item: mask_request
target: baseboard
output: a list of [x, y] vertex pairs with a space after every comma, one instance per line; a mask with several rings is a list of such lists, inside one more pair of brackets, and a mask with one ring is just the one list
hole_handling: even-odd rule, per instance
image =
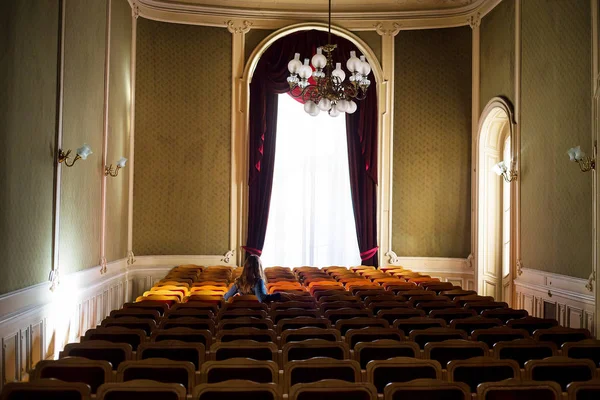
[[455, 285], [459, 285], [465, 289], [474, 290], [475, 286], [475, 276], [474, 271], [468, 258], [447, 258], [425, 257], [405, 257], [397, 256], [392, 250], [385, 254], [389, 257], [388, 265], [397, 265], [409, 269], [427, 274], [445, 281], [451, 282]]
[[588, 280], [526, 268], [521, 268], [521, 273], [514, 282], [516, 298], [516, 308], [521, 308], [526, 310], [533, 316], [537, 317], [556, 318], [562, 326], [577, 328], [588, 328], [595, 336], [595, 297], [593, 292], [588, 289]]

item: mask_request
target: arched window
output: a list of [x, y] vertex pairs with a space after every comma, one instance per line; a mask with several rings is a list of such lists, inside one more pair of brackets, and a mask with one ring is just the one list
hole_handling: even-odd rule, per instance
[[261, 258], [265, 266], [279, 265], [296, 266], [361, 265], [361, 260], [359, 253], [350, 187], [346, 130], [346, 121], [344, 117], [333, 118], [322, 112], [315, 118], [304, 112], [302, 105], [286, 94], [280, 94], [278, 101], [278, 118], [274, 173], [270, 208], [264, 247]]

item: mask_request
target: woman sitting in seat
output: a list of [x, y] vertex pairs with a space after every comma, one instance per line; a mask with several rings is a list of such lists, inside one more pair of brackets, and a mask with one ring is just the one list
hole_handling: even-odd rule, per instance
[[236, 294], [249, 295], [255, 295], [261, 303], [274, 301], [289, 300], [289, 295], [280, 293], [268, 294], [265, 284], [264, 272], [260, 258], [256, 255], [249, 255], [246, 260], [241, 275], [235, 282], [224, 296], [226, 301]]

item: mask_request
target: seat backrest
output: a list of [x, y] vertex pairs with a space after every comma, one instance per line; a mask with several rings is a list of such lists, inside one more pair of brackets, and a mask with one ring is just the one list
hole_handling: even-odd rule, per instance
[[76, 343], [70, 343], [65, 346], [64, 350], [60, 353], [59, 358], [70, 357], [81, 357], [93, 360], [104, 360], [111, 363], [113, 370], [116, 370], [121, 362], [132, 359], [132, 346], [126, 343], [116, 343], [100, 340], [93, 340]]
[[434, 360], [427, 360], [404, 357], [396, 357], [385, 360], [374, 360], [369, 362], [366, 367], [367, 381], [374, 384], [377, 389], [378, 393], [383, 393], [385, 388], [389, 383], [400, 382], [407, 382], [416, 379], [442, 379], [442, 369], [439, 363]]
[[596, 377], [596, 367], [593, 361], [585, 359], [573, 359], [566, 357], [555, 356], [539, 360], [530, 360], [525, 363], [525, 374], [527, 379], [538, 381], [550, 381], [557, 382], [561, 387], [563, 392], [567, 391], [567, 386], [572, 382], [588, 381]]
[[127, 317], [134, 317], [139, 318], [152, 319], [158, 322], [162, 314], [158, 311], [154, 309], [134, 308], [127, 308], [125, 309], [114, 310], [110, 312], [110, 317], [116, 318]]
[[479, 316], [464, 318], [457, 319], [453, 319], [450, 324], [450, 328], [461, 329], [465, 331], [469, 334], [472, 334], [473, 331], [478, 330], [504, 326], [503, 325], [503, 322], [498, 319], [487, 318]]
[[413, 317], [405, 319], [399, 319], [395, 320], [393, 326], [398, 329], [402, 330], [406, 335], [409, 335], [411, 331], [437, 327], [438, 328], [444, 328], [447, 326], [445, 321], [439, 318], [419, 317]]
[[152, 380], [133, 380], [128, 382], [116, 383], [108, 383], [100, 386], [96, 399], [99, 400], [186, 400], [186, 391], [184, 386], [180, 384], [159, 382]]
[[591, 339], [587, 339], [577, 342], [567, 342], [562, 345], [562, 354], [567, 357], [579, 359], [588, 359], [592, 360], [596, 364], [597, 368], [600, 368], [600, 340]]
[[558, 355], [557, 354], [557, 349], [555, 344], [551, 342], [539, 342], [532, 339], [517, 339], [517, 340], [497, 342], [493, 347], [494, 357], [498, 359], [510, 359], [514, 360], [519, 364], [520, 368], [524, 368], [525, 362], [535, 359], [542, 359]]
[[510, 341], [518, 339], [525, 339], [529, 338], [529, 334], [526, 330], [522, 329], [513, 329], [505, 327], [499, 327], [495, 328], [491, 328], [476, 330], [471, 333], [471, 337], [473, 340], [485, 342], [491, 349], [495, 343], [502, 341]]
[[101, 323], [101, 327], [121, 327], [133, 329], [141, 329], [145, 331], [146, 336], [150, 336], [153, 331], [157, 328], [156, 322], [154, 319], [146, 318], [140, 318], [128, 316], [124, 316], [119, 318], [113, 317], [109, 317], [104, 319]]
[[323, 318], [305, 317], [297, 317], [293, 318], [288, 318], [280, 319], [277, 324], [276, 328], [276, 332], [280, 335], [287, 329], [296, 329], [306, 327], [312, 327], [325, 328], [327, 329], [332, 327], [331, 322], [327, 319]]
[[411, 308], [395, 308], [391, 309], [384, 309], [377, 312], [377, 317], [387, 320], [390, 325], [394, 324], [396, 320], [405, 319], [416, 317], [425, 317], [426, 315], [425, 311]]
[[561, 327], [555, 327], [553, 328], [536, 330], [534, 334], [534, 339], [541, 341], [552, 341], [560, 348], [565, 342], [575, 342], [591, 338], [590, 330], [584, 329], [580, 329]]
[[302, 341], [310, 339], [319, 339], [331, 341], [341, 341], [341, 336], [339, 330], [330, 328], [329, 329], [321, 328], [305, 327], [307, 328], [291, 329], [283, 331], [281, 335], [280, 342], [282, 346], [288, 342], [297, 341]]
[[584, 382], [574, 382], [568, 385], [567, 394], [568, 392], [568, 400], [596, 400], [600, 398], [600, 378]]
[[[253, 317], [259, 319], [264, 319], [268, 317], [268, 313], [263, 309], [243, 308], [245, 307], [235, 308], [226, 308], [230, 304], [226, 304], [218, 313], [217, 318], [221, 321], [232, 319], [235, 319], [243, 317]], [[233, 305], [238, 303], [232, 303]], [[249, 302], [244, 302], [245, 304]], [[257, 303], [262, 304], [263, 303]]]
[[539, 382], [516, 379], [509, 379], [504, 381], [494, 382], [486, 382], [479, 385], [477, 391], [478, 399], [483, 400], [502, 400], [506, 399], [523, 400], [562, 400], [562, 392], [560, 386], [554, 382]]
[[339, 309], [329, 310], [324, 313], [324, 317], [330, 320], [334, 325], [338, 321], [353, 318], [360, 317], [364, 317], [366, 318], [374, 316], [371, 311], [366, 309], [361, 310], [357, 309], [345, 308]]
[[448, 325], [450, 325], [451, 321], [459, 319], [465, 319], [471, 317], [475, 317], [476, 315], [475, 311], [455, 308], [444, 309], [432, 310], [428, 315], [433, 318], [440, 318], [445, 320]]
[[182, 318], [170, 319], [166, 319], [161, 321], [159, 325], [159, 329], [187, 328], [196, 329], [207, 330], [214, 334], [215, 330], [215, 324], [213, 320], [209, 319], [198, 318], [192, 317], [180, 317]]
[[375, 388], [372, 384], [364, 382], [349, 382], [341, 380], [329, 379], [325, 379], [317, 382], [307, 383], [299, 383], [292, 386], [290, 390], [289, 400], [304, 400], [325, 399], [332, 400], [377, 400], [377, 392]]
[[146, 309], [155, 310], [159, 312], [160, 315], [164, 315], [165, 312], [169, 309], [167, 305], [163, 302], [157, 301], [146, 301], [142, 302], [131, 302], [123, 304], [122, 309], [131, 309], [129, 308]]
[[54, 400], [90, 400], [91, 396], [90, 387], [84, 383], [80, 382], [68, 382], [52, 379], [41, 379], [33, 382], [12, 382], [5, 384], [0, 395], [0, 400], [29, 400], [33, 399]]
[[175, 361], [158, 358], [151, 358], [151, 359], [132, 361], [126, 361], [121, 364], [117, 371], [117, 382], [124, 382], [141, 379], [148, 380], [152, 380], [165, 383], [175, 383], [183, 385], [190, 394], [195, 382], [195, 368], [193, 363], [186, 361]]
[[333, 301], [329, 302], [324, 302], [319, 305], [319, 309], [321, 313], [325, 313], [330, 310], [345, 309], [349, 308], [362, 310], [365, 309], [365, 305], [361, 302], [341, 301]]
[[299, 301], [295, 299], [294, 301], [279, 302], [275, 302], [270, 305], [271, 311], [278, 310], [282, 310], [292, 308], [315, 309], [317, 309], [317, 305], [316, 300], [309, 296], [310, 301]]
[[137, 356], [138, 361], [153, 358], [161, 358], [176, 361], [188, 361], [193, 363], [196, 370], [198, 370], [205, 359], [205, 346], [200, 343], [191, 343], [175, 340], [168, 340], [164, 341], [143, 343], [138, 347]]
[[[210, 309], [183, 308], [178, 309], [169, 310], [165, 315], [165, 318], [169, 319], [173, 319], [189, 317], [204, 319], [214, 319], [216, 314]], [[181, 304], [186, 304], [185, 302]]]
[[440, 342], [433, 342], [427, 343], [424, 347], [424, 358], [438, 361], [445, 370], [447, 363], [453, 360], [461, 360], [476, 357], [482, 357], [489, 356], [489, 348], [485, 343], [459, 339], [453, 339]]
[[210, 349], [210, 359], [213, 361], [221, 361], [233, 358], [249, 358], [259, 360], [269, 360], [278, 362], [278, 346], [274, 343], [259, 342], [252, 340], [236, 340], [229, 342], [219, 342], [212, 345]]
[[194, 400], [238, 400], [242, 398], [245, 400], [279, 400], [281, 396], [278, 385], [274, 383], [259, 383], [248, 380], [227, 380], [227, 381], [215, 383], [205, 383], [195, 386], [192, 398]]
[[382, 310], [396, 309], [407, 308], [405, 309], [411, 308], [410, 303], [397, 300], [391, 300], [387, 301], [373, 301], [368, 304], [368, 308], [372, 311], [375, 316], [378, 312]]
[[319, 381], [323, 379], [336, 379], [351, 382], [360, 382], [360, 367], [357, 361], [351, 360], [338, 360], [321, 357], [316, 357], [312, 359], [292, 361], [284, 364], [284, 393], [289, 393], [289, 389], [294, 385], [298, 383], [309, 383]]
[[404, 333], [396, 328], [367, 327], [364, 328], [356, 329], [349, 329], [345, 334], [345, 341], [352, 349], [359, 342], [370, 342], [382, 339], [388, 339], [400, 341], [404, 340]]
[[329, 341], [321, 339], [310, 339], [302, 341], [285, 343], [282, 347], [283, 364], [284, 364], [290, 361], [303, 360], [315, 357], [326, 357], [340, 360], [349, 359], [349, 347], [346, 343]]
[[202, 343], [208, 349], [212, 343], [212, 333], [207, 330], [188, 328], [183, 327], [181, 328], [161, 329], [154, 331], [150, 341], [154, 342], [158, 342], [166, 340], [177, 340], [189, 343]]
[[419, 346], [414, 342], [406, 341], [402, 342], [386, 339], [382, 339], [371, 342], [360, 342], [355, 345], [353, 355], [354, 359], [359, 362], [362, 369], [366, 369], [368, 362], [375, 360], [385, 360], [389, 358], [398, 357], [421, 358], [421, 354]]
[[247, 328], [270, 329], [274, 329], [273, 321], [269, 319], [265, 318], [247, 317], [237, 317], [239, 318], [225, 319], [218, 322], [217, 331], [229, 329]]
[[358, 329], [366, 327], [376, 327], [389, 328], [389, 323], [385, 319], [369, 317], [355, 317], [347, 319], [342, 319], [338, 320], [335, 324], [335, 328], [339, 330], [343, 336], [350, 329]]
[[530, 335], [533, 335], [536, 330], [541, 329], [546, 329], [558, 326], [558, 321], [555, 319], [547, 319], [528, 316], [523, 318], [510, 320], [507, 322], [507, 326], [511, 328], [520, 329], [524, 329], [528, 331]]
[[146, 341], [146, 334], [144, 330], [138, 329], [133, 329], [118, 327], [110, 327], [106, 328], [96, 328], [87, 330], [81, 341], [101, 340], [116, 343], [126, 343], [131, 345], [133, 351], [136, 351], [139, 344]]
[[108, 361], [100, 360], [91, 360], [80, 357], [68, 357], [56, 360], [42, 360], [37, 363], [35, 368], [31, 374], [31, 380], [34, 381], [41, 379], [57, 379], [68, 382], [82, 382], [90, 386], [92, 393], [96, 393], [98, 388], [101, 384], [113, 381], [112, 366]]
[[216, 315], [219, 309], [219, 305], [213, 302], [193, 301], [189, 301], [185, 303], [179, 303], [172, 306], [172, 307], [168, 310], [172, 312], [176, 311], [192, 309], [197, 310], [207, 310], [211, 311]]
[[481, 316], [488, 318], [497, 318], [501, 320], [505, 323], [512, 319], [517, 319], [526, 317], [530, 314], [525, 310], [517, 310], [509, 308], [504, 309], [500, 309], [486, 310], [481, 312]]
[[468, 335], [465, 331], [456, 329], [448, 328], [428, 328], [426, 329], [420, 329], [412, 330], [409, 335], [409, 340], [415, 341], [419, 346], [423, 349], [427, 343], [432, 342], [438, 342], [453, 339], [468, 339]]
[[500, 309], [504, 309], [508, 308], [508, 304], [505, 302], [499, 302], [491, 301], [489, 302], [480, 302], [468, 303], [470, 302], [465, 303], [464, 308], [472, 310], [479, 314], [486, 310]]
[[300, 317], [305, 317], [320, 318], [321, 314], [318, 310], [314, 309], [298, 308], [290, 308], [288, 309], [271, 311], [270, 317], [275, 325], [282, 319]]
[[479, 384], [486, 382], [495, 382], [513, 378], [520, 378], [520, 369], [518, 364], [513, 360], [499, 360], [488, 357], [476, 357], [471, 359], [450, 361], [447, 365], [448, 377], [450, 382], [462, 382], [469, 385], [471, 392], [475, 393]]
[[278, 373], [279, 369], [276, 362], [268, 360], [257, 360], [246, 358], [234, 358], [220, 361], [208, 361], [204, 363], [200, 371], [200, 377], [201, 383], [216, 383], [231, 380], [241, 379], [248, 380], [259, 383], [278, 383]]
[[418, 379], [407, 382], [400, 382], [388, 384], [384, 389], [384, 400], [421, 400], [425, 399], [430, 400], [471, 400], [471, 394], [469, 388], [466, 384], [459, 382], [448, 382], [436, 379]]
[[243, 327], [241, 328], [220, 330], [217, 334], [216, 339], [218, 341], [225, 342], [229, 342], [235, 340], [254, 340], [260, 342], [271, 342], [276, 343], [277, 339], [275, 331], [268, 329], [260, 329], [253, 327]]

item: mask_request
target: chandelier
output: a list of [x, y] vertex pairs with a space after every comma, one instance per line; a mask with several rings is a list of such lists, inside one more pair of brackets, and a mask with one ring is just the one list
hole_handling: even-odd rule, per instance
[[[317, 49], [311, 60], [312, 68], [309, 64], [309, 59], [305, 58], [303, 64], [300, 60], [300, 54], [296, 52], [294, 58], [287, 64], [290, 75], [287, 79], [290, 89], [290, 93], [293, 97], [300, 98], [304, 101], [304, 110], [312, 116], [316, 116], [322, 111], [327, 112], [331, 117], [336, 117], [345, 112], [351, 114], [356, 111], [357, 105], [353, 99], [362, 100], [366, 98], [367, 90], [371, 82], [368, 78], [371, 68], [364, 55], [357, 57], [355, 51], [350, 51], [350, 58], [345, 65], [350, 73], [350, 78], [346, 81], [346, 74], [341, 67], [341, 63], [336, 63], [334, 68], [333, 58], [332, 54], [338, 45], [331, 44], [331, 0], [329, 0], [328, 44]], [[312, 75], [314, 83], [308, 82]]]

